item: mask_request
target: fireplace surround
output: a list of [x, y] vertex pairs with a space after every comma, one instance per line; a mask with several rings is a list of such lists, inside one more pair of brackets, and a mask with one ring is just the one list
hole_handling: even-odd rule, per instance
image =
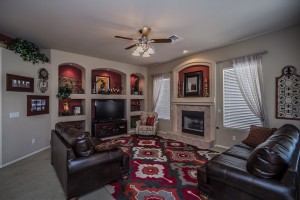
[[[164, 134], [164, 138], [165, 137], [176, 140], [196, 146], [203, 148], [210, 148], [214, 146], [215, 134], [215, 113], [215, 98], [216, 62], [212, 60], [200, 58], [194, 58], [180, 64], [172, 70], [173, 78], [172, 103], [171, 102], [172, 114], [172, 118], [173, 130], [170, 132]], [[196, 67], [197, 66], [204, 66], [208, 68], [208, 74], [204, 80], [204, 81], [208, 87], [205, 96], [182, 97], [179, 93], [182, 81], [178, 75], [184, 70], [188, 70]], [[203, 135], [197, 135], [186, 133], [182, 130], [182, 110], [187, 111], [196, 111], [204, 113], [203, 131]]]
[[204, 136], [204, 112], [194, 111], [190, 111], [182, 110], [182, 129], [181, 129], [183, 133], [188, 133], [200, 136]]

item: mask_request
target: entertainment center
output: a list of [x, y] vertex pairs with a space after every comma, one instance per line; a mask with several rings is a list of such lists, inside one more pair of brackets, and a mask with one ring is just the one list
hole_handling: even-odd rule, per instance
[[[142, 111], [147, 109], [147, 102], [146, 98], [147, 92], [147, 81], [146, 70], [133, 66], [126, 66], [126, 70], [119, 71], [120, 67], [118, 66], [114, 66], [102, 68], [94, 68], [90, 66], [84, 66], [74, 63], [64, 63], [62, 64], [58, 64], [57, 71], [59, 79], [57, 83], [58, 86], [66, 83], [72, 86], [72, 91], [70, 102], [70, 115], [57, 115], [55, 122], [64, 122], [73, 123], [85, 131], [89, 131], [94, 136], [103, 138], [135, 131], [135, 121], [139, 119]], [[63, 108], [62, 102], [56, 99], [56, 103], [58, 112], [59, 114]], [[80, 109], [80, 113], [76, 114], [72, 111], [75, 107]], [[78, 87], [82, 87], [81, 93], [76, 92]], [[63, 79], [63, 83], [59, 82]]]
[[128, 133], [127, 132], [127, 120], [123, 120], [105, 121], [100, 121], [96, 120], [92, 122], [92, 136], [100, 138], [114, 136], [124, 134]]
[[92, 123], [92, 136], [98, 137], [101, 138], [105, 137], [118, 135], [127, 133], [127, 120], [124, 120], [125, 103], [125, 99], [96, 99], [98, 100], [94, 100], [94, 117]]

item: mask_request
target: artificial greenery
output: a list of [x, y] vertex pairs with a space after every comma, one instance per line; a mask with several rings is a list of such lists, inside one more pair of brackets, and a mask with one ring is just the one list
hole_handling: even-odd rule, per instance
[[33, 43], [20, 38], [16, 38], [11, 41], [7, 48], [15, 52], [16, 53], [20, 54], [24, 61], [32, 62], [33, 64], [38, 63], [41, 61], [42, 63], [49, 62], [49, 59], [43, 54], [41, 54], [39, 49], [38, 46]]
[[66, 85], [64, 86], [60, 86], [58, 90], [58, 94], [55, 96], [59, 99], [63, 99], [61, 100], [70, 99], [70, 94], [71, 96], [72, 90], [68, 87], [70, 86]]

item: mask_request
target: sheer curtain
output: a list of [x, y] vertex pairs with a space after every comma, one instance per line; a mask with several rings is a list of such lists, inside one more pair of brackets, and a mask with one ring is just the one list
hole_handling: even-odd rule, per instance
[[262, 75], [262, 64], [261, 62], [262, 58], [262, 54], [261, 53], [239, 58], [233, 59], [233, 67], [237, 80], [239, 87], [244, 98], [246, 102], [251, 110], [257, 117], [261, 119], [263, 126], [268, 127], [268, 122], [266, 109], [265, 98], [262, 96], [264, 93]]
[[156, 106], [160, 91], [162, 83], [163, 78], [163, 74], [156, 74], [158, 75], [153, 75], [153, 93], [152, 106], [152, 110], [154, 110]]

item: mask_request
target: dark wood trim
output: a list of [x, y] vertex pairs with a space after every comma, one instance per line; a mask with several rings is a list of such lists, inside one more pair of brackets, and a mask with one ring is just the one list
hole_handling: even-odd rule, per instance
[[10, 91], [25, 92], [34, 92], [34, 78], [22, 76], [10, 74], [6, 74], [6, 91]]
[[37, 115], [44, 114], [49, 114], [49, 96], [31, 95], [27, 95], [27, 116]]

